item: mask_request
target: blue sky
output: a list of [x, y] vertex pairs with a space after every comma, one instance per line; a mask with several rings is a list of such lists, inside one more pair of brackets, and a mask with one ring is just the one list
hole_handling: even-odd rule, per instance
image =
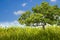
[[[28, 10], [32, 10], [30, 9], [36, 5], [36, 4], [41, 5], [39, 4], [43, 1], [41, 0], [0, 0], [0, 24], [7, 22], [12, 22], [17, 20], [22, 13]], [[59, 7], [60, 5], [60, 0], [47, 0], [45, 1], [50, 3], [50, 5], [55, 5], [56, 3]]]

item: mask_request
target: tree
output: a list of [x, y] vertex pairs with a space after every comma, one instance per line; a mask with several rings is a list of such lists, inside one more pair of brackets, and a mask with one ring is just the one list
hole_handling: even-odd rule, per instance
[[30, 25], [36, 23], [37, 25], [35, 26], [38, 26], [38, 23], [40, 23], [42, 19], [42, 16], [44, 15], [40, 14], [34, 13], [36, 14], [31, 14], [29, 18], [26, 19], [25, 23], [28, 24], [30, 23]]
[[[41, 5], [37, 7], [33, 7], [32, 10], [33, 12], [37, 13], [42, 13], [44, 16], [43, 15], [44, 19], [43, 20], [47, 23], [52, 24], [56, 24], [58, 17], [57, 19], [57, 15], [59, 17], [60, 16], [59, 12], [60, 14], [59, 10], [60, 10], [57, 5], [51, 6], [48, 4], [50, 3], [44, 2], [43, 1]], [[37, 10], [38, 7], [39, 10]], [[38, 11], [39, 12], [37, 12], [37, 11]], [[56, 17], [56, 18], [55, 19], [55, 17]]]
[[31, 12], [30, 11], [26, 11], [26, 12], [22, 14], [18, 20], [19, 23], [21, 24], [25, 24], [25, 20], [29, 17]]
[[[60, 22], [60, 18], [59, 20], [60, 14], [60, 7], [59, 9], [57, 5], [52, 6], [48, 4], [50, 3], [44, 2], [42, 2], [40, 6], [36, 5], [37, 6], [32, 8], [32, 12], [28, 11], [21, 15], [22, 16], [18, 19], [19, 23], [23, 24], [27, 24], [25, 25], [30, 26], [32, 23], [34, 27], [34, 23], [36, 23], [36, 26], [40, 26], [38, 25], [40, 22], [45, 30], [45, 27], [46, 23], [53, 25], [54, 24], [59, 24]], [[58, 21], [58, 22], [57, 23], [57, 21]]]

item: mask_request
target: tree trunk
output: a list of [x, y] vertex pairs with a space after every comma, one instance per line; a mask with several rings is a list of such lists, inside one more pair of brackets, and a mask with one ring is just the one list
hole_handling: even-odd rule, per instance
[[45, 27], [46, 23], [42, 23], [44, 24], [42, 25], [44, 30], [45, 30]]
[[37, 25], [35, 26], [38, 26], [38, 22]]
[[42, 27], [45, 31], [45, 25], [44, 25]]

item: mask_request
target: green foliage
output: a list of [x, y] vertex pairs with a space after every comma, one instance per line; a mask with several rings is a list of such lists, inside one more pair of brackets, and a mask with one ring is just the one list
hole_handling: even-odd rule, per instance
[[22, 14], [18, 20], [19, 23], [24, 24], [25, 24], [25, 19], [27, 19], [30, 15], [31, 14], [30, 11], [26, 11], [26, 12]]
[[37, 13], [33, 14], [28, 18], [26, 19], [25, 23], [28, 24], [40, 23], [42, 19], [42, 16], [44, 15], [40, 14], [35, 14]]
[[60, 40], [60, 27], [56, 27], [58, 26], [54, 27], [50, 26], [51, 27], [46, 27], [46, 29], [44, 30], [41, 28], [33, 28], [29, 27], [23, 28], [18, 27], [14, 28], [16, 27], [6, 28], [0, 28], [0, 40]]
[[[36, 5], [37, 6], [32, 8], [32, 12], [27, 12], [21, 15], [21, 17], [17, 20], [22, 24], [26, 24], [28, 26], [32, 25], [30, 24], [33, 23], [31, 24], [38, 23], [36, 24], [43, 22], [41, 23], [46, 24], [47, 23], [52, 25], [55, 24], [59, 24], [60, 23], [59, 20], [60, 22], [59, 16], [60, 18], [60, 8], [56, 5], [53, 6], [49, 5], [50, 4], [46, 2], [42, 2], [40, 6]], [[44, 24], [43, 26], [45, 26]], [[58, 22], [57, 23], [57, 21], [58, 21]], [[37, 24], [37, 26], [38, 26], [38, 25]]]

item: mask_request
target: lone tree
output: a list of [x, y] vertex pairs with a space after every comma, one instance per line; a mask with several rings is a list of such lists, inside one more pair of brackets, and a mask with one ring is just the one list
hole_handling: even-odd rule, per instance
[[44, 30], [45, 28], [46, 23], [53, 25], [53, 24], [57, 24], [57, 26], [60, 22], [60, 8], [56, 5], [52, 6], [48, 4], [50, 3], [44, 2], [42, 2], [41, 5], [38, 6], [37, 4], [35, 8], [34, 6], [32, 9], [32, 12], [28, 11], [22, 14], [18, 20], [20, 24], [26, 24], [26, 26], [31, 26], [32, 23], [33, 27], [36, 22], [36, 26], [39, 26], [39, 23], [42, 23], [42, 26]]

